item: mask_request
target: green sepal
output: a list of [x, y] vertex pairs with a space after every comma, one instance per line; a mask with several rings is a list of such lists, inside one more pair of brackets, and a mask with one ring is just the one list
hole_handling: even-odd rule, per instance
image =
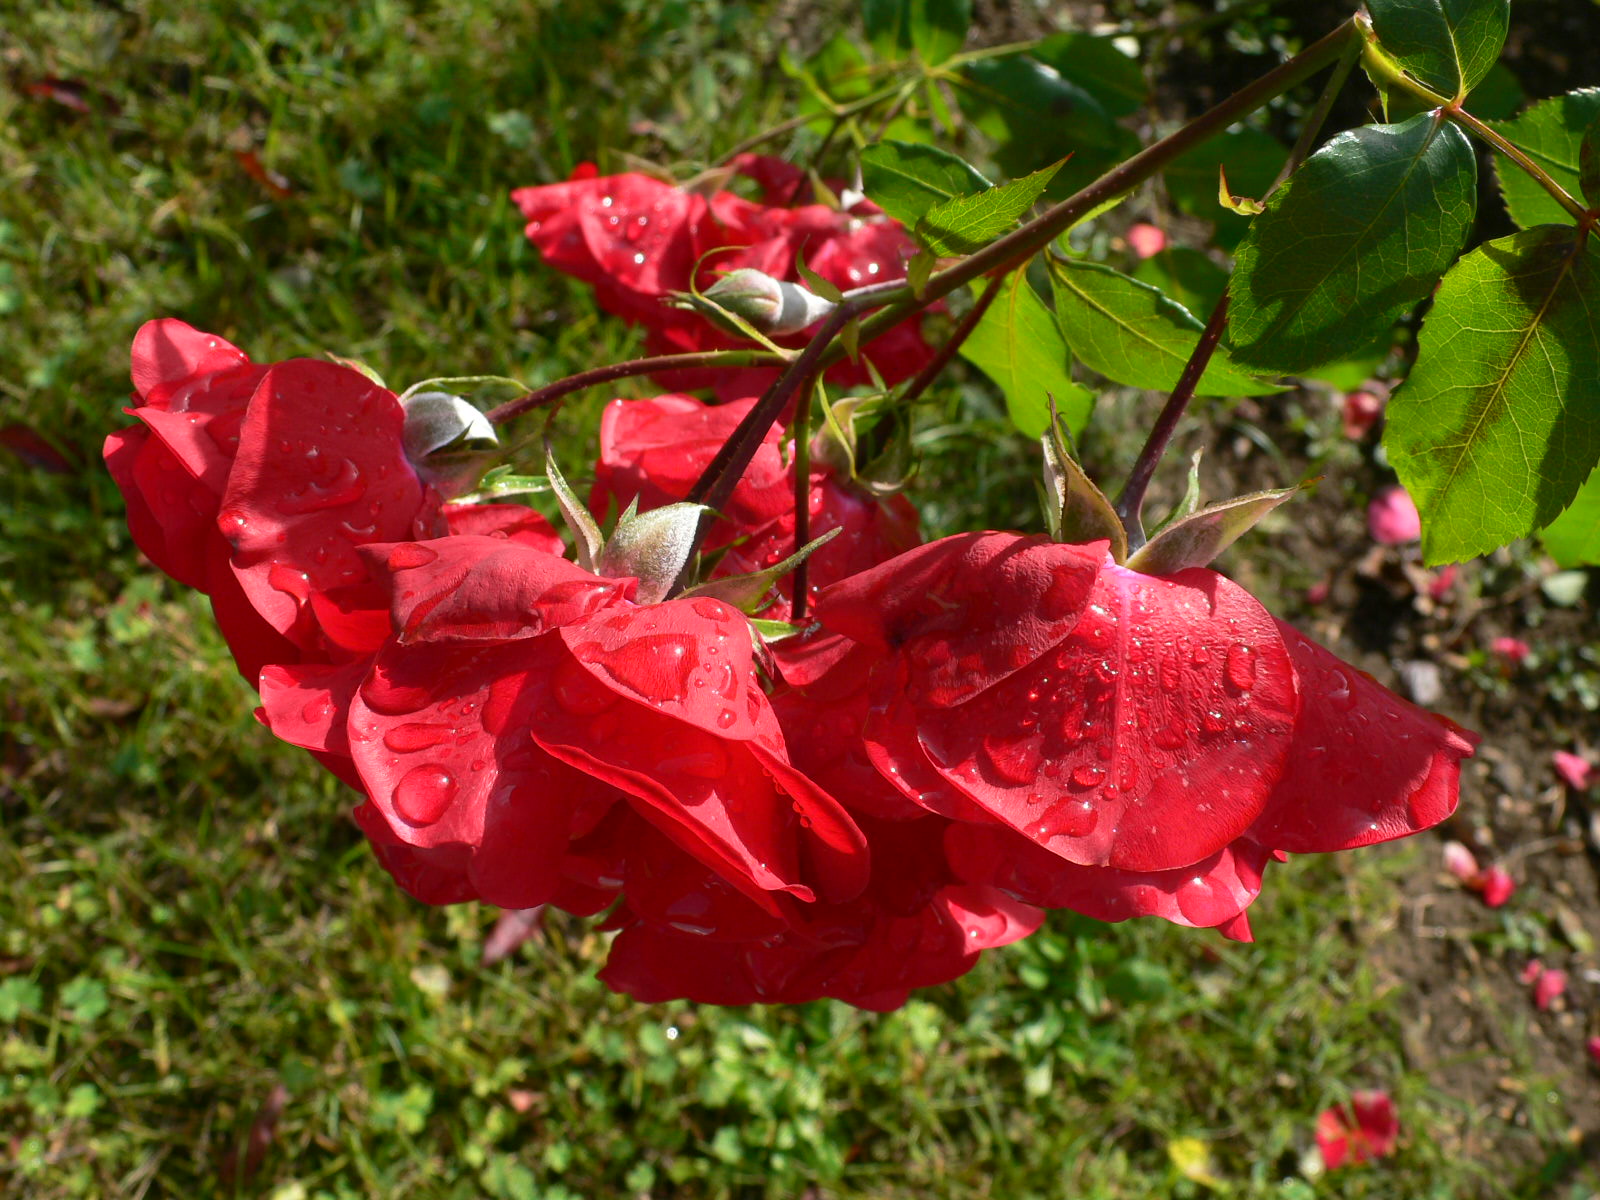
[[480, 503], [491, 502], [503, 497], [550, 492], [553, 485], [547, 475], [517, 475], [509, 464], [501, 464], [491, 469], [482, 476], [472, 492], [456, 497], [455, 503]]
[[505, 385], [509, 388], [521, 392], [526, 392], [532, 390], [523, 382], [515, 378], [495, 375], [471, 375], [454, 377], [438, 377], [422, 380], [407, 387], [398, 397], [398, 401], [403, 405], [409, 397], [425, 390], [442, 390], [465, 389], [485, 384]]
[[695, 552], [699, 527], [712, 510], [704, 505], [680, 501], [638, 514], [635, 502], [621, 517], [597, 558], [595, 573], [612, 578], [632, 576], [640, 580], [636, 600], [639, 604], [654, 604], [664, 600], [682, 574]]
[[592, 516], [573, 491], [556, 464], [551, 446], [547, 441], [545, 445], [546, 474], [572, 538], [578, 565], [587, 570], [594, 571], [604, 544], [600, 528]]
[[759, 611], [780, 578], [793, 570], [816, 550], [843, 531], [836, 527], [813, 540], [777, 564], [757, 572], [707, 581], [685, 591], [682, 595], [708, 597], [728, 603], [748, 614]]
[[795, 262], [796, 270], [810, 291], [836, 304], [843, 302], [844, 293], [838, 286], [823, 278], [807, 266], [802, 256], [797, 255]]
[[807, 627], [777, 620], [754, 618], [749, 618], [748, 623], [754, 633], [759, 635], [765, 642], [774, 642], [804, 633]]
[[1207, 566], [1220, 553], [1272, 511], [1300, 490], [1303, 484], [1291, 488], [1258, 493], [1218, 503], [1172, 521], [1128, 558], [1126, 565], [1129, 569], [1156, 576], [1169, 575], [1187, 568]]
[[324, 358], [338, 365], [348, 368], [357, 372], [379, 387], [387, 390], [387, 386], [377, 370], [360, 360], [326, 352]]
[[1183, 496], [1168, 515], [1153, 531], [1152, 536], [1177, 521], [1189, 517], [1200, 508], [1201, 489], [1200, 484], [1200, 467], [1203, 455], [1203, 448], [1197, 448], [1191, 457], [1185, 492]]
[[1081, 544], [1102, 539], [1109, 539], [1111, 555], [1120, 564], [1128, 558], [1128, 542], [1125, 529], [1113, 506], [1083, 470], [1071, 453], [1068, 434], [1055, 411], [1051, 400], [1051, 426], [1041, 438], [1044, 460], [1044, 489], [1049, 505], [1046, 515], [1053, 539], [1061, 543]]

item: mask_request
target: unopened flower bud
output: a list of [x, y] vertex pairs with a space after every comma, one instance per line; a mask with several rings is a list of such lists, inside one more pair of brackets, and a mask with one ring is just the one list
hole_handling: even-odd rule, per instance
[[796, 333], [828, 315], [835, 306], [831, 301], [814, 294], [798, 284], [778, 280], [755, 268], [740, 268], [723, 277], [704, 292], [705, 296], [746, 321], [761, 332], [777, 336]]
[[430, 454], [458, 440], [470, 441], [475, 440], [497, 441], [494, 428], [480, 411], [461, 397], [440, 391], [427, 391], [408, 395], [403, 401], [405, 416], [403, 443], [407, 457], [414, 463], [419, 463]]

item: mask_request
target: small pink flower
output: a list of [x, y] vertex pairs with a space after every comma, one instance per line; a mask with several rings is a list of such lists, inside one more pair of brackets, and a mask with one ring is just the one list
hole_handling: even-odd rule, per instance
[[1385, 545], [1398, 545], [1418, 540], [1421, 532], [1420, 518], [1414, 503], [1406, 490], [1397, 484], [1381, 490], [1370, 502], [1367, 515], [1369, 531], [1374, 540]]
[[1162, 230], [1148, 223], [1136, 223], [1128, 229], [1127, 238], [1129, 246], [1140, 259], [1148, 258], [1162, 251], [1167, 246], [1167, 236]]
[[1387, 1091], [1371, 1090], [1352, 1092], [1351, 1103], [1326, 1109], [1318, 1117], [1315, 1135], [1325, 1168], [1333, 1170], [1347, 1163], [1357, 1164], [1392, 1153], [1398, 1138], [1399, 1126], [1395, 1105]]
[[1445, 843], [1443, 849], [1444, 865], [1449, 872], [1464, 883], [1473, 886], [1479, 877], [1480, 867], [1470, 849], [1460, 842], [1452, 840]]
[[1540, 974], [1533, 984], [1533, 997], [1536, 1008], [1541, 1012], [1549, 1010], [1554, 1001], [1565, 992], [1568, 980], [1567, 972], [1561, 970], [1549, 969]]
[[1586, 1043], [1586, 1049], [1589, 1056], [1594, 1063], [1600, 1066], [1600, 1036], [1589, 1037]]
[[1526, 964], [1519, 977], [1521, 982], [1525, 984], [1533, 984], [1542, 976], [1545, 970], [1541, 960], [1536, 958], [1531, 960]]
[[1493, 908], [1501, 907], [1509, 900], [1516, 888], [1515, 882], [1504, 868], [1494, 865], [1484, 870], [1480, 875], [1475, 885], [1487, 906]]
[[1359, 440], [1369, 432], [1384, 409], [1384, 400], [1370, 391], [1360, 390], [1345, 394], [1342, 406], [1342, 426], [1345, 436], [1352, 440]]
[[1511, 667], [1519, 667], [1532, 651], [1530, 645], [1522, 639], [1511, 637], [1496, 637], [1490, 644], [1490, 652]]
[[1326, 602], [1331, 592], [1332, 580], [1325, 578], [1307, 588], [1306, 601], [1312, 605], [1320, 605]]
[[1592, 779], [1593, 764], [1581, 756], [1565, 751], [1557, 750], [1552, 755], [1552, 761], [1557, 773], [1567, 785], [1576, 790], [1582, 790], [1588, 787]]

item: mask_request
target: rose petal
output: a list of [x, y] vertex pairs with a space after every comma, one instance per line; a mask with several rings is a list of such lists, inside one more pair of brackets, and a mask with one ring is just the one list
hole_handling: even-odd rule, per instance
[[1420, 517], [1412, 499], [1403, 487], [1395, 485], [1382, 489], [1370, 502], [1367, 515], [1369, 532], [1375, 541], [1387, 545], [1397, 545], [1419, 540], [1421, 533]]
[[1557, 774], [1567, 785], [1575, 790], [1583, 790], [1588, 787], [1592, 779], [1594, 767], [1588, 760], [1578, 755], [1565, 751], [1558, 750], [1552, 753], [1552, 762]]
[[163, 405], [178, 387], [198, 377], [249, 364], [249, 358], [244, 352], [218, 336], [200, 331], [180, 320], [164, 318], [146, 322], [136, 333], [131, 350], [131, 373], [134, 385], [146, 405]]

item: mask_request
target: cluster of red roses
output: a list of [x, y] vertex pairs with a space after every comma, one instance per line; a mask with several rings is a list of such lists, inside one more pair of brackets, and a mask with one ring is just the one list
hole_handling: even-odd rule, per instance
[[[139, 546], [168, 574], [207, 593], [241, 670], [260, 689], [262, 721], [364, 793], [355, 816], [385, 867], [418, 899], [600, 913], [616, 934], [602, 978], [639, 999], [794, 1002], [828, 995], [878, 1010], [971, 968], [981, 950], [1026, 936], [1052, 907], [1113, 921], [1147, 913], [1247, 938], [1246, 911], [1274, 854], [1341, 849], [1408, 834], [1448, 815], [1471, 736], [1399, 699], [1276, 620], [1227, 578], [1199, 568], [1156, 579], [1109, 562], [1106, 548], [990, 531], [918, 545], [915, 516], [903, 499], [880, 502], [820, 465], [809, 479], [814, 530], [843, 529], [811, 562], [817, 628], [767, 647], [715, 588], [640, 604], [637, 577], [597, 574], [566, 559], [556, 531], [525, 506], [449, 503], [406, 452], [406, 413], [395, 395], [349, 367], [303, 359], [262, 367], [222, 340], [168, 319], [141, 329], [132, 354], [140, 424], [110, 436], [105, 450]], [[716, 407], [674, 394], [607, 410], [592, 507], [654, 506], [680, 499], [751, 402]], [[791, 549], [793, 471], [774, 432], [756, 455], [706, 544], [726, 548], [714, 575], [767, 564]]]
[[[901, 226], [864, 198], [840, 189], [841, 208], [810, 201], [815, 185], [801, 169], [775, 158], [744, 153], [707, 181], [703, 189], [680, 188], [639, 172], [600, 177], [592, 164], [582, 164], [565, 183], [517, 189], [511, 196], [527, 220], [526, 232], [549, 266], [592, 285], [603, 310], [645, 326], [650, 353], [668, 354], [746, 346], [696, 313], [663, 302], [696, 286], [703, 290], [725, 273], [749, 267], [780, 281], [800, 282], [798, 263], [841, 290], [902, 279], [917, 247]], [[864, 364], [843, 361], [826, 373], [828, 382], [842, 387], [870, 382], [867, 361], [890, 386], [907, 379], [933, 356], [916, 317], [884, 333], [864, 348]], [[680, 390], [712, 388], [725, 400], [759, 393], [774, 376], [772, 369], [672, 371], [655, 377], [662, 386]], [[752, 179], [766, 202], [751, 201], [718, 186], [730, 174]], [[803, 344], [804, 338], [779, 338], [789, 345]]]

